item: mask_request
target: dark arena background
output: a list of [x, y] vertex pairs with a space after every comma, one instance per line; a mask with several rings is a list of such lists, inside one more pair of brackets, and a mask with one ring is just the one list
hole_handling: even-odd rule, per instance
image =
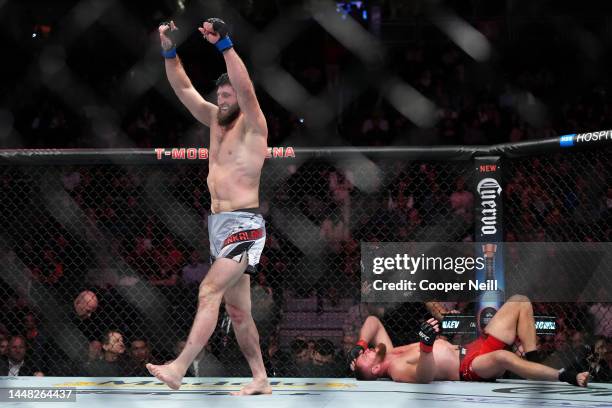
[[[337, 407], [341, 405], [408, 404], [430, 407], [500, 404], [511, 406], [612, 406], [612, 240], [612, 2], [476, 0], [283, 1], [159, 0], [146, 1], [91, 0], [23, 1], [0, 0], [0, 30], [3, 52], [0, 121], [0, 400], [20, 407], [27, 403], [4, 398], [12, 388], [74, 388], [77, 402], [90, 405], [155, 403], [171, 406], [236, 405]], [[544, 365], [590, 372], [590, 387], [577, 389], [568, 384], [525, 380], [508, 372], [495, 383], [439, 382], [420, 385], [356, 381], [346, 360], [368, 316], [378, 316], [396, 346], [419, 341], [419, 325], [430, 317], [460, 320], [462, 329], [442, 333], [452, 344], [465, 345], [477, 338], [476, 326], [487, 322], [478, 299], [378, 302], [362, 300], [371, 288], [363, 278], [363, 243], [487, 243], [482, 226], [495, 225], [494, 244], [531, 243], [567, 248], [608, 248], [596, 271], [578, 262], [565, 265], [579, 280], [563, 293], [553, 290], [566, 279], [554, 262], [536, 279], [528, 267], [514, 265], [510, 255], [505, 257], [506, 282], [520, 281], [532, 300], [538, 336], [537, 349]], [[207, 185], [209, 129], [196, 121], [178, 99], [167, 81], [157, 28], [161, 21], [177, 22], [177, 52], [194, 86], [208, 100], [216, 104], [215, 79], [226, 70], [222, 55], [196, 31], [209, 16], [226, 20], [237, 52], [245, 62], [267, 121], [269, 154], [261, 177], [260, 208], [266, 222], [267, 239], [257, 272], [251, 278], [252, 313], [258, 329], [264, 362], [274, 394], [236, 401], [228, 392], [237, 390], [252, 375], [223, 306], [213, 336], [187, 372], [181, 391], [172, 391], [148, 373], [144, 363], [169, 363], [183, 348], [197, 309], [199, 285], [209, 270], [208, 218], [211, 204]], [[483, 179], [494, 180], [500, 190], [486, 211], [481, 188]], [[119, 336], [125, 347], [107, 362], [109, 335]], [[26, 349], [23, 368], [9, 373], [20, 347]], [[510, 350], [525, 357], [518, 342]], [[500, 304], [513, 294], [506, 290]]]

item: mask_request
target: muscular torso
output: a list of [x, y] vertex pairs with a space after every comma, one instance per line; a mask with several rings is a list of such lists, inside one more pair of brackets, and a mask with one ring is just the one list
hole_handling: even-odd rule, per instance
[[[436, 368], [434, 380], [459, 380], [459, 347], [448, 342], [442, 339], [438, 339], [434, 343], [433, 351]], [[406, 364], [417, 364], [420, 354], [419, 343], [413, 343], [408, 345], [394, 348], [388, 354], [388, 358], [392, 360], [390, 365], [389, 372], [394, 372], [393, 368], [397, 369], [397, 371], [401, 370], [402, 366]]]
[[259, 206], [259, 187], [261, 172], [267, 151], [267, 144], [266, 135], [258, 135], [246, 128], [242, 114], [236, 120], [231, 127], [223, 128], [215, 122], [211, 124], [210, 132], [211, 138], [209, 153], [209, 171], [207, 182], [211, 197], [211, 212], [216, 213], [244, 208], [253, 208]]

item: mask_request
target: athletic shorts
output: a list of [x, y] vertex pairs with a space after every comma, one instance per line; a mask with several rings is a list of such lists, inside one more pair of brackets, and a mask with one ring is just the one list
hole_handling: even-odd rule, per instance
[[210, 245], [211, 263], [218, 258], [226, 258], [231, 259], [237, 262], [241, 262], [244, 255], [248, 255], [248, 265], [245, 273], [255, 274], [266, 239], [265, 221], [261, 215], [250, 209], [243, 209], [229, 212], [223, 212], [216, 214], [210, 214], [208, 218], [208, 229]]
[[508, 347], [505, 343], [493, 336], [484, 334], [481, 337], [466, 345], [461, 351], [463, 357], [460, 364], [460, 379], [463, 381], [491, 381], [495, 379], [485, 379], [478, 376], [472, 369], [472, 363], [475, 358], [481, 355], [484, 355], [494, 351], [506, 349]]

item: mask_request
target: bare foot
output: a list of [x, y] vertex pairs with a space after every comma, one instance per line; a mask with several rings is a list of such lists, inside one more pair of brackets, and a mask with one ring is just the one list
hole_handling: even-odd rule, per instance
[[181, 385], [183, 376], [180, 374], [172, 364], [159, 365], [155, 365], [148, 363], [146, 367], [150, 373], [158, 379], [166, 384], [170, 388], [174, 390], [178, 390]]
[[248, 384], [243, 387], [240, 391], [236, 392], [232, 392], [231, 395], [237, 396], [252, 395], [271, 394], [272, 390], [267, 379], [254, 380]]
[[583, 373], [579, 373], [576, 378], [577, 378], [578, 385], [582, 387], [587, 387], [588, 383], [589, 376], [589, 372], [581, 372]]

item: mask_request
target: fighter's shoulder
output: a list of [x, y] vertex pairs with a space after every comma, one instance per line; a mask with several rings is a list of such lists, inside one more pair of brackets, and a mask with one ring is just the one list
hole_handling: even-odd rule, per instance
[[261, 143], [267, 143], [267, 138], [268, 134], [266, 126], [262, 127], [258, 126], [248, 126], [247, 122], [242, 122], [241, 126], [240, 131], [244, 138], [246, 140], [250, 142]]
[[240, 117], [242, 124], [248, 132], [256, 134], [260, 136], [267, 137], [268, 129], [267, 125], [267, 121], [261, 109], [257, 109], [259, 110], [254, 114], [247, 115], [244, 111]]

